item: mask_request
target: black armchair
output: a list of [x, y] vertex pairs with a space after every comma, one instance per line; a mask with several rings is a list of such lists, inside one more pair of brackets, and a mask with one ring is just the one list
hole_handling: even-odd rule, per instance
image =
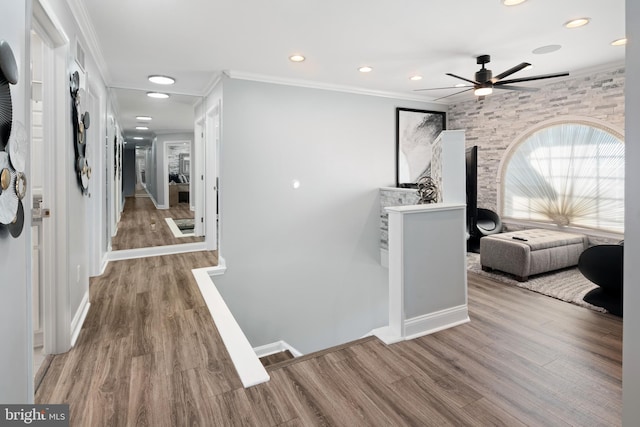
[[591, 304], [604, 308], [612, 314], [622, 317], [623, 313], [623, 259], [624, 247], [622, 243], [617, 245], [599, 245], [588, 248], [581, 255], [578, 262], [579, 271], [589, 280], [599, 286], [585, 295], [583, 300]]
[[500, 218], [498, 214], [488, 209], [478, 208], [477, 211], [477, 220], [476, 224], [477, 230], [481, 236], [486, 236], [499, 233], [502, 231], [502, 223]]

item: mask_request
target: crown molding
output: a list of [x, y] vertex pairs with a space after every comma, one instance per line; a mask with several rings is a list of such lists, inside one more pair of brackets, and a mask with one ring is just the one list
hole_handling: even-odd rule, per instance
[[86, 52], [89, 53], [95, 62], [98, 70], [106, 86], [109, 86], [111, 77], [99, 43], [98, 38], [90, 18], [83, 1], [81, 0], [66, 0], [70, 10], [78, 26], [80, 33], [86, 44]]
[[230, 70], [225, 70], [224, 74], [232, 79], [244, 80], [308, 88], [325, 90], [372, 96], [397, 99], [411, 101], [416, 101], [430, 103], [436, 105], [446, 105], [446, 104], [432, 101], [428, 97], [398, 92], [393, 92], [376, 90], [358, 87], [321, 82], [298, 79], [294, 79]]

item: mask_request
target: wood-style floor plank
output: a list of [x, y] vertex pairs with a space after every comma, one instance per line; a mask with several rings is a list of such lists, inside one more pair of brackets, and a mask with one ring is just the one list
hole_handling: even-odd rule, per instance
[[123, 211], [118, 226], [117, 234], [112, 238], [112, 250], [121, 250], [199, 242], [203, 242], [205, 237], [175, 237], [164, 218], [181, 219], [194, 219], [194, 214], [190, 209], [189, 203], [180, 203], [167, 209], [157, 209], [150, 197], [126, 197]]
[[91, 307], [77, 343], [69, 353], [55, 356], [37, 391], [36, 403], [70, 403], [72, 426], [410, 426], [509, 426], [540, 425], [621, 426], [622, 400], [621, 396], [622, 320], [469, 273], [469, 323], [420, 338], [388, 346], [371, 337], [269, 366], [270, 381], [244, 390], [190, 270], [216, 263], [214, 253], [205, 252], [112, 262], [103, 276], [90, 280]]

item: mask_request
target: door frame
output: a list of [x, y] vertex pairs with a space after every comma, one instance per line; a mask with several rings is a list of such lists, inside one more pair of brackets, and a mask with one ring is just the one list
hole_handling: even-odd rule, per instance
[[[43, 251], [42, 255], [43, 268], [42, 272], [43, 288], [43, 313], [44, 351], [47, 355], [65, 352], [71, 347], [71, 317], [68, 296], [67, 271], [68, 251], [66, 240], [68, 224], [67, 218], [66, 169], [67, 163], [66, 150], [58, 148], [67, 141], [67, 85], [67, 62], [70, 40], [46, 0], [34, 0], [33, 4], [31, 29], [37, 32], [46, 46], [43, 74], [43, 133], [49, 136], [50, 143], [44, 143], [43, 157], [54, 161], [44, 162], [43, 178], [44, 184], [43, 192], [48, 198], [43, 207], [51, 211], [51, 218], [43, 218]], [[34, 334], [32, 325], [30, 333]]]

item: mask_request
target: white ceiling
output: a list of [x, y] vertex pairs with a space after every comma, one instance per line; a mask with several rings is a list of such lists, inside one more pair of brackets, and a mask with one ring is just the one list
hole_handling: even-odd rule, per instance
[[[178, 79], [171, 91], [202, 95], [218, 73], [229, 71], [246, 76], [302, 81], [374, 92], [393, 93], [408, 97], [420, 96], [430, 100], [453, 93], [453, 90], [422, 92], [414, 92], [418, 88], [451, 86], [460, 82], [444, 74], [449, 72], [471, 79], [479, 68], [474, 57], [490, 53], [492, 60], [488, 67], [497, 74], [521, 62], [531, 62], [535, 69], [516, 73], [512, 78], [563, 71], [575, 73], [624, 61], [624, 47], [612, 47], [610, 42], [625, 35], [624, 0], [529, 0], [518, 6], [505, 7], [500, 0], [140, 0], [75, 0], [89, 15], [107, 72], [105, 76], [111, 86], [146, 89], [158, 89], [145, 80], [149, 74], [166, 74]], [[562, 23], [578, 17], [588, 17], [592, 20], [587, 26], [571, 30], [564, 28]], [[538, 55], [532, 53], [533, 49], [552, 44], [562, 45], [561, 49], [553, 53]], [[292, 63], [287, 58], [294, 53], [304, 54], [307, 59], [301, 63]], [[356, 70], [364, 64], [375, 69], [366, 75]], [[424, 75], [423, 80], [415, 82], [408, 79], [415, 74]], [[473, 95], [466, 92], [463, 99], [472, 99]]]

